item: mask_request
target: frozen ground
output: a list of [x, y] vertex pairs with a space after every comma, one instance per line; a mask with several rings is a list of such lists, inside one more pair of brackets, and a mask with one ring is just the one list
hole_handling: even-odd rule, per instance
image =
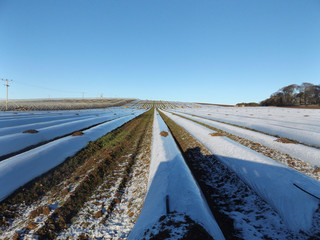
[[206, 118], [201, 117], [197, 117], [193, 115], [186, 114], [180, 113], [177, 111], [173, 111], [180, 114], [186, 117], [206, 124], [211, 126], [247, 139], [248, 139], [266, 146], [292, 156], [301, 160], [309, 163], [315, 166], [320, 166], [320, 149], [314, 148], [300, 144], [289, 144], [276, 141], [278, 138], [258, 132], [218, 122]]
[[238, 125], [246, 127], [282, 137], [291, 139], [314, 146], [320, 147], [320, 109], [303, 109], [287, 108], [265, 107], [224, 107], [205, 105], [197, 105], [197, 108], [184, 107], [179, 109], [180, 112], [189, 113], [208, 118]]
[[[192, 122], [168, 113], [171, 118], [188, 131], [223, 162], [224, 164], [237, 173], [237, 175], [253, 189], [279, 213], [287, 225], [287, 227], [293, 231], [303, 230], [307, 232], [312, 229], [312, 224], [313, 216], [319, 205], [319, 200], [313, 196], [320, 196], [320, 183], [262, 155], [244, 147], [224, 137], [213, 137], [209, 134], [213, 131]], [[296, 186], [299, 186], [310, 193], [311, 195], [301, 190]]]
[[142, 239], [145, 232], [158, 222], [161, 217], [172, 212], [188, 216], [193, 220], [201, 224], [209, 234], [215, 239], [224, 239], [220, 229], [211, 213], [203, 196], [174, 141], [166, 125], [158, 113], [155, 113], [153, 132], [153, 138], [151, 156], [151, 162], [148, 185], [149, 189], [143, 208], [136, 224], [130, 234], [128, 239]]
[[0, 162], [0, 185], [3, 186], [0, 190], [0, 200], [2, 200], [16, 189], [36, 177], [56, 166], [62, 162], [68, 157], [73, 155], [78, 151], [84, 147], [91, 141], [95, 140], [132, 119], [144, 111], [138, 111], [133, 114], [107, 122], [84, 131], [82, 136], [69, 136], [62, 138], [28, 151], [7, 159]]
[[[217, 207], [234, 221], [234, 228], [242, 233], [236, 236], [245, 239], [309, 239], [319, 234], [320, 214], [319, 209], [320, 183], [284, 165], [279, 162], [288, 162], [294, 166], [308, 161], [307, 167], [302, 167], [301, 172], [317, 170], [320, 149], [311, 146], [319, 146], [320, 120], [319, 110], [275, 108], [230, 108], [197, 104], [171, 103], [160, 101], [157, 105], [163, 109], [174, 108], [164, 113], [186, 130], [211, 153], [207, 156], [202, 155], [194, 162], [203, 172], [202, 176], [195, 178], [186, 164], [168, 128], [158, 113], [154, 115], [152, 146], [150, 142], [144, 147], [145, 151], [151, 146], [151, 165], [149, 173], [149, 162], [144, 160], [145, 152], [134, 155], [137, 160], [128, 172], [130, 153], [123, 156], [125, 160], [115, 169], [113, 174], [109, 174], [102, 185], [97, 188], [80, 211], [60, 234], [58, 239], [74, 238], [107, 239], [147, 239], [166, 236], [166, 239], [180, 239], [198, 224], [215, 239], [225, 239], [207, 204], [208, 196], [217, 201]], [[107, 110], [100, 109], [75, 111], [0, 113], [0, 141], [4, 138], [2, 147], [15, 135], [17, 140], [11, 143], [28, 142], [26, 146], [35, 145], [32, 139], [40, 138], [42, 133], [49, 142], [0, 162], [0, 187], [0, 199], [4, 198], [14, 190], [30, 180], [57, 165], [92, 141], [125, 123], [152, 106], [151, 102], [136, 102], [129, 108], [114, 108]], [[26, 206], [21, 205], [21, 218], [14, 219], [6, 234], [9, 240], [14, 236], [16, 229], [27, 229], [32, 221], [37, 225], [36, 229], [23, 230], [25, 239], [32, 239], [37, 229], [42, 227], [55, 209], [59, 209], [60, 205], [72, 198], [84, 175], [88, 175], [91, 171], [89, 163], [85, 173], [81, 173], [75, 182], [71, 183], [71, 179], [63, 180], [61, 191], [66, 191], [66, 195], [58, 193], [47, 192], [44, 197], [32, 205]], [[214, 131], [191, 121], [174, 115], [170, 111], [227, 132], [226, 136], [214, 136]], [[277, 142], [277, 137], [271, 135], [289, 138], [301, 142], [301, 144], [288, 144]], [[204, 198], [196, 180], [205, 183], [207, 191]], [[30, 214], [39, 209], [47, 213], [29, 219]], [[82, 129], [84, 134], [77, 136], [63, 136]], [[21, 132], [34, 128], [40, 132], [34, 134]], [[58, 135], [62, 138], [54, 140]]]

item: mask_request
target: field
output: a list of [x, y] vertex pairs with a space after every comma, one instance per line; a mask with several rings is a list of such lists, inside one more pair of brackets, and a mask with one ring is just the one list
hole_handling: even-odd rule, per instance
[[23, 107], [15, 110], [0, 113], [0, 239], [240, 239], [320, 239], [320, 109], [257, 107], [231, 107], [206, 104], [157, 101], [120, 100], [111, 106], [95, 105], [71, 105], [63, 108], [58, 104], [51, 107], [33, 103], [32, 108]]
[[[8, 103], [8, 111], [27, 111], [60, 110], [64, 110], [85, 109], [103, 108], [110, 107], [121, 106], [130, 102], [135, 99], [112, 98], [82, 99], [75, 99], [69, 98], [71, 99], [47, 99], [25, 100], [10, 100]], [[6, 110], [6, 103], [4, 100], [0, 101], [0, 111]]]

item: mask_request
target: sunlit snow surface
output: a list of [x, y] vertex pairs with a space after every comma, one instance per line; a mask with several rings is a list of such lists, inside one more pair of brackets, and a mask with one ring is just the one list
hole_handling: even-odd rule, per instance
[[[200, 125], [169, 113], [165, 113], [177, 123], [183, 127], [205, 146], [227, 166], [231, 169], [236, 172], [238, 176], [252, 188], [280, 214], [286, 223], [289, 229], [296, 231], [302, 230], [307, 231], [311, 228], [313, 215], [318, 207], [319, 200], [303, 191], [295, 186], [296, 185], [317, 196], [320, 196], [320, 183], [296, 171], [239, 144], [225, 137], [214, 137], [210, 136], [211, 130]], [[218, 113], [221, 118], [220, 120], [227, 121], [227, 116], [221, 117], [227, 111], [231, 116], [231, 111], [239, 111], [235, 107], [233, 110], [217, 107], [212, 108], [194, 109], [187, 109], [182, 111], [187, 112], [191, 112], [194, 114], [204, 113], [208, 114], [208, 111], [222, 111], [222, 114]], [[311, 123], [304, 130], [306, 135], [305, 139], [300, 133], [291, 134], [291, 138], [302, 140], [309, 139], [307, 136]], [[243, 123], [246, 110], [240, 110], [244, 112], [238, 117], [237, 124]], [[279, 133], [287, 133], [288, 129], [284, 123]], [[263, 118], [257, 117], [257, 122], [262, 125]], [[280, 122], [281, 116], [278, 109], [273, 109], [278, 113]], [[313, 119], [317, 118], [318, 114], [314, 114]], [[256, 122], [252, 120], [250, 127]], [[256, 111], [263, 112], [259, 107]], [[243, 124], [250, 124], [249, 120]], [[291, 120], [298, 122], [303, 120]], [[268, 123], [264, 130], [268, 129]], [[291, 127], [295, 124], [291, 122]], [[313, 145], [317, 142], [313, 140]], [[261, 112], [259, 116], [264, 115]], [[285, 108], [283, 111], [288, 112]]]
[[[161, 216], [166, 215], [166, 196], [169, 196], [169, 209], [178, 213], [182, 213], [187, 215], [200, 224], [216, 239], [224, 239], [220, 229], [211, 213], [209, 208], [200, 190], [177, 147], [167, 127], [159, 114], [155, 111], [155, 118], [153, 128], [153, 137], [151, 155], [151, 161], [148, 185], [149, 189], [140, 215], [128, 239], [141, 239], [146, 230], [156, 224]], [[170, 134], [166, 137], [160, 135], [161, 130]]]
[[[56, 166], [62, 162], [68, 157], [73, 155], [88, 144], [91, 141], [95, 140], [144, 112], [144, 110], [137, 110], [135, 111], [118, 108], [113, 108], [111, 113], [109, 109], [106, 111], [110, 112], [105, 114], [106, 110], [96, 110], [70, 111], [72, 116], [86, 115], [93, 120], [95, 115], [99, 123], [101, 120], [97, 115], [107, 115], [101, 122], [111, 120], [83, 131], [83, 136], [68, 136], [48, 143], [2, 161], [0, 161], [0, 201], [2, 200], [16, 189], [36, 177]], [[60, 112], [47, 113], [47, 118], [45, 112], [35, 113], [31, 117], [28, 113], [23, 113], [18, 117], [13, 117], [7, 113], [1, 113], [0, 126], [9, 125], [12, 118], [17, 120], [13, 122], [20, 124], [20, 125], [34, 123], [40, 124], [39, 118], [44, 121], [55, 119], [57, 120], [56, 116], [51, 115], [63, 116], [71, 114], [68, 111]], [[45, 131], [41, 136], [49, 140], [53, 138], [62, 132], [63, 134], [70, 133], [78, 129], [86, 128], [89, 124], [83, 125], [76, 123], [77, 128], [74, 128], [74, 121], [70, 120], [70, 124], [66, 123], [50, 127], [58, 131]], [[23, 144], [27, 146], [34, 145], [32, 140], [38, 133], [34, 134], [26, 134], [32, 138], [25, 138]], [[19, 149], [21, 141], [17, 141], [17, 146], [15, 142], [11, 143]], [[4, 144], [0, 144], [1, 149], [5, 149]], [[96, 124], [95, 122], [90, 120], [91, 123]], [[106, 117], [113, 116], [112, 118]]]
[[300, 144], [287, 144], [275, 141], [279, 138], [251, 130], [246, 129], [215, 121], [211, 121], [212, 117], [207, 115], [207, 116], [200, 113], [194, 112], [188, 114], [182, 113], [179, 111], [171, 111], [180, 114], [186, 117], [208, 125], [239, 136], [253, 141], [281, 152], [287, 154], [316, 166], [320, 166], [320, 149], [315, 148]]
[[189, 113], [201, 116], [205, 116], [207, 118], [217, 120], [242, 126], [265, 132], [270, 134], [288, 138], [312, 145], [320, 147], [320, 109], [306, 109], [288, 108], [266, 107], [227, 107], [198, 105], [198, 108], [183, 108], [179, 109], [180, 112]]

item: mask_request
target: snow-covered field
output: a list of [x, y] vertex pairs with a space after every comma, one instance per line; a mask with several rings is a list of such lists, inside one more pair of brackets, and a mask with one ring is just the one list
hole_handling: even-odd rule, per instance
[[[276, 141], [278, 138], [273, 136], [247, 129], [241, 128], [227, 124], [221, 123], [222, 122], [212, 121], [210, 117], [208, 119], [201, 117], [196, 117], [197, 113], [193, 111], [192, 114], [193, 115], [181, 113], [182, 116], [204, 123], [211, 126], [239, 136], [253, 141], [261, 144], [284, 153], [289, 154], [294, 157], [302, 160], [316, 166], [320, 165], [320, 149], [315, 148], [300, 144], [287, 144]], [[176, 113], [180, 113], [179, 111], [173, 111]], [[203, 116], [202, 114], [198, 116]]]
[[[0, 230], [9, 240], [17, 231], [27, 239], [37, 236], [37, 231], [42, 230], [48, 233], [54, 216], [60, 216], [63, 228], [54, 229], [57, 239], [64, 239], [68, 237], [97, 239], [149, 239], [155, 237], [167, 239], [180, 239], [196, 229], [216, 239], [224, 239], [229, 231], [235, 232], [235, 239], [268, 239], [272, 238], [313, 239], [320, 238], [319, 228], [320, 220], [320, 110], [314, 109], [305, 109], [262, 107], [230, 107], [174, 102], [158, 102], [142, 101], [132, 103], [124, 107], [115, 107], [104, 109], [72, 110], [68, 111], [0, 112], [0, 202], [18, 188], [60, 164], [97, 139], [124, 125], [128, 125], [126, 139], [120, 135], [111, 146], [115, 153], [104, 150], [99, 157], [91, 154], [79, 168], [79, 174], [63, 180], [60, 184], [67, 193], [65, 194], [49, 190], [42, 196], [41, 209], [49, 209], [47, 215], [34, 218], [29, 217], [37, 208], [38, 200], [29, 205], [22, 204], [0, 206], [4, 211], [17, 208], [17, 218], [11, 217], [0, 219]], [[97, 186], [91, 186], [88, 197], [84, 197], [82, 208], [72, 215], [72, 222], [63, 217], [64, 205], [75, 199], [78, 193], [90, 186], [90, 172], [101, 173], [109, 171], [107, 165], [102, 168], [104, 159], [108, 159], [113, 167]], [[207, 167], [201, 170], [206, 179], [201, 180], [195, 169], [191, 168], [187, 153], [197, 147], [204, 148], [208, 157], [200, 154], [192, 163]], [[234, 175], [229, 179], [219, 180], [219, 172], [227, 175], [228, 171]], [[159, 108], [147, 117], [144, 113], [154, 106]], [[192, 141], [194, 145], [189, 145], [189, 149], [182, 150], [184, 142]], [[171, 129], [175, 126], [184, 129], [185, 133]], [[228, 216], [231, 220], [221, 221], [220, 216]], [[231, 192], [224, 196], [216, 195], [227, 191]], [[238, 197], [236, 193], [243, 194], [243, 201]], [[149, 138], [145, 137], [143, 133], [147, 129]], [[219, 199], [219, 204], [215, 205], [214, 198]], [[208, 181], [203, 188], [201, 181]], [[214, 160], [220, 163], [215, 168]], [[221, 222], [230, 225], [222, 227]], [[133, 141], [126, 141], [129, 136]], [[213, 189], [221, 188], [219, 192]], [[37, 228], [31, 228], [33, 223]], [[205, 239], [212, 239], [206, 235]], [[231, 183], [235, 181], [242, 184]], [[283, 231], [278, 233], [271, 231]]]
[[288, 108], [266, 107], [225, 107], [205, 105], [197, 105], [197, 108], [182, 108], [177, 111], [192, 114], [224, 122], [238, 125], [264, 132], [270, 134], [295, 140], [303, 143], [315, 146], [320, 147], [320, 109], [304, 109]]
[[216, 136], [214, 137], [210, 135], [213, 131], [183, 118], [167, 113], [169, 117], [182, 126], [189, 132], [222, 161], [227, 166], [235, 172], [245, 182], [261, 196], [266, 201], [277, 210], [292, 231], [297, 231], [301, 230], [308, 231], [312, 226], [313, 215], [318, 208], [319, 200], [313, 196], [301, 190], [298, 186], [304, 189], [315, 196], [320, 197], [320, 183], [273, 160], [251, 150], [222, 136]]
[[[90, 142], [95, 140], [144, 112], [144, 110], [137, 110], [118, 108], [104, 110], [96, 110], [88, 111], [88, 110], [72, 112], [54, 112], [46, 113], [38, 112], [31, 115], [27, 114], [18, 115], [12, 122], [12, 113], [2, 113], [0, 122], [0, 126], [6, 126], [10, 125], [11, 129], [18, 128], [28, 130], [32, 121], [33, 127], [39, 133], [18, 133], [8, 134], [0, 137], [0, 155], [8, 154], [42, 142], [50, 141], [45, 144], [6, 159], [0, 162], [0, 198], [2, 200], [16, 189], [29, 181], [63, 162], [67, 157], [72, 156]], [[84, 129], [81, 136], [73, 136], [67, 134]], [[69, 119], [67, 123], [57, 123], [52, 119], [60, 120], [65, 118]], [[44, 128], [38, 127], [49, 121], [51, 125]], [[82, 116], [82, 120], [77, 119], [78, 116]], [[12, 126], [13, 123], [20, 124], [16, 126]], [[61, 136], [66, 136], [55, 140], [54, 139]]]
[[[214, 239], [224, 239], [223, 235], [220, 229], [211, 213], [203, 196], [196, 182], [187, 166], [166, 125], [156, 110], [155, 112], [153, 130], [153, 139], [151, 155], [151, 163], [148, 184], [149, 188], [143, 208], [135, 226], [130, 234], [128, 239], [141, 239], [146, 231], [152, 228], [161, 217], [172, 212], [179, 215], [180, 214], [186, 215], [200, 223]], [[184, 233], [177, 232], [175, 237], [182, 237]], [[169, 134], [161, 135], [160, 132]]]

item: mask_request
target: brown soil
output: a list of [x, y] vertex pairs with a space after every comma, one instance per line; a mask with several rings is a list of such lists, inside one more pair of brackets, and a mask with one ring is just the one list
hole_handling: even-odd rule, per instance
[[38, 131], [34, 129], [31, 129], [23, 131], [23, 133], [29, 133], [33, 134], [38, 133]]
[[284, 143], [291, 144], [295, 144], [297, 143], [293, 141], [285, 138], [279, 138], [274, 141]]
[[[173, 212], [166, 215], [161, 216], [156, 224], [160, 230], [159, 232], [155, 233], [147, 233], [151, 230], [150, 229], [146, 230], [145, 234], [146, 237], [142, 238], [142, 240], [157, 240], [172, 239], [171, 232], [170, 228], [178, 229], [182, 227], [180, 226], [185, 226], [181, 228], [184, 229], [185, 233], [180, 240], [213, 240], [213, 239], [203, 227], [192, 220], [189, 216], [185, 215], [184, 214], [183, 220], [176, 220], [174, 217], [176, 213], [177, 212]], [[153, 226], [152, 228], [153, 230], [157, 227]], [[150, 236], [146, 236], [147, 234]]]
[[50, 211], [50, 208], [47, 206], [43, 206], [45, 207], [40, 207], [30, 213], [30, 219], [32, 219], [36, 217], [37, 217], [42, 214], [47, 215], [49, 215]]
[[204, 103], [199, 103], [197, 104], [206, 105], [211, 105], [225, 107], [234, 107], [234, 105], [230, 105], [220, 104]]
[[161, 131], [160, 134], [161, 136], [166, 137], [168, 136], [168, 132], [164, 131]]
[[285, 108], [293, 108], [308, 109], [320, 109], [320, 105], [301, 105], [297, 106], [278, 106], [276, 107]]
[[75, 132], [71, 135], [74, 136], [81, 136], [85, 134], [81, 131], [76, 131], [78, 132]]
[[217, 133], [219, 132], [215, 133], [210, 133], [211, 136], [225, 136], [221, 133]]

